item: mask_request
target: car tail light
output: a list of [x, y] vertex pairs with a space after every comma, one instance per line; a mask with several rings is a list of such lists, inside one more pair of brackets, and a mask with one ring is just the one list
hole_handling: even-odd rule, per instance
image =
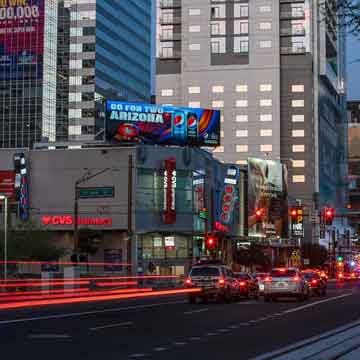
[[218, 282], [220, 286], [224, 286], [225, 282], [224, 278], [219, 278]]
[[343, 274], [341, 273], [337, 276], [339, 276], [339, 278], [343, 278]]
[[317, 284], [317, 280], [315, 279], [314, 279], [310, 282], [314, 285], [316, 285]]
[[185, 282], [186, 285], [192, 285], [192, 283], [191, 278], [187, 278]]
[[246, 282], [242, 281], [238, 284], [241, 286], [245, 286], [246, 284]]
[[293, 279], [294, 282], [298, 282], [300, 280], [299, 276], [294, 276]]
[[272, 278], [268, 276], [266, 278], [265, 276], [264, 282], [271, 282], [272, 280]]

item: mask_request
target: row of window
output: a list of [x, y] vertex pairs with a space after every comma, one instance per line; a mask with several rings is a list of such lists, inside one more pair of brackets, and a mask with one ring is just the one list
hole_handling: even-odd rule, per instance
[[[272, 129], [260, 129], [259, 134], [262, 137], [272, 137], [273, 134]], [[248, 137], [248, 129], [243, 129], [239, 130], [238, 128], [235, 133], [236, 137]], [[293, 137], [304, 137], [305, 135], [305, 131], [303, 130], [298, 130], [300, 129], [296, 130], [292, 130], [291, 135]], [[224, 133], [225, 132], [221, 131], [221, 137], [224, 137]]]
[[[262, 144], [260, 145], [259, 146], [259, 150], [262, 152], [272, 152], [273, 148], [273, 144]], [[249, 145], [245, 144], [236, 145], [236, 152], [243, 153], [247, 153], [249, 150]], [[292, 145], [292, 152], [295, 153], [304, 153], [305, 151], [305, 145]], [[215, 153], [223, 153], [224, 151], [224, 146], [222, 145], [223, 146], [219, 146], [212, 151]]]
[[[267, 83], [265, 84], [259, 84], [257, 89], [261, 92], [272, 92], [273, 88], [272, 84]], [[174, 89], [168, 88], [166, 89], [161, 89], [161, 96], [165, 97], [169, 97], [174, 96]], [[201, 86], [189, 86], [188, 89], [188, 94], [201, 94]], [[291, 85], [291, 93], [300, 93], [304, 92], [304, 85]], [[223, 85], [213, 85], [211, 88], [212, 93], [224, 93], [225, 89]], [[238, 84], [234, 87], [236, 92], [248, 92], [248, 85], [244, 84]]]

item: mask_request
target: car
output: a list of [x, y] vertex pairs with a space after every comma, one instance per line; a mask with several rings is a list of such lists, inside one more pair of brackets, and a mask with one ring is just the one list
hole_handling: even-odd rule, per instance
[[305, 279], [308, 283], [311, 293], [319, 295], [324, 296], [326, 295], [327, 287], [327, 282], [323, 280], [317, 272], [313, 271], [303, 271], [302, 273]]
[[238, 296], [238, 292], [237, 281], [234, 277], [231, 269], [224, 265], [214, 264], [208, 263], [210, 264], [202, 264], [193, 266], [189, 273], [185, 283], [185, 288], [200, 288], [200, 293], [193, 293], [189, 294], [189, 303], [195, 303], [199, 297], [204, 302], [210, 299], [214, 299], [218, 301], [230, 302]]
[[302, 301], [309, 299], [309, 286], [307, 282], [303, 277], [300, 272], [297, 268], [274, 268], [270, 273], [268, 277], [264, 279], [264, 300], [267, 302], [271, 300], [275, 301], [276, 300], [281, 297], [294, 297]]
[[259, 295], [263, 295], [264, 293], [264, 279], [268, 277], [269, 275], [269, 273], [255, 273], [254, 275], [255, 277], [258, 281], [259, 291]]
[[240, 297], [244, 297], [249, 298], [251, 297], [257, 300], [259, 297], [259, 287], [257, 279], [247, 273], [234, 273], [234, 276], [237, 281], [239, 298]]

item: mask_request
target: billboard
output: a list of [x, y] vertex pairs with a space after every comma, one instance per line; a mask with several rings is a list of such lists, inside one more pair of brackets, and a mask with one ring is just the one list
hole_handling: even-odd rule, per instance
[[0, 171], [0, 194], [4, 195], [10, 198], [14, 198], [15, 186], [15, 172], [10, 170], [8, 171]]
[[288, 230], [287, 181], [287, 169], [281, 162], [277, 161], [249, 158], [248, 161], [248, 226], [249, 236], [264, 239], [275, 239], [287, 237]]
[[44, 47], [44, 11], [44, 0], [0, 0], [0, 80], [23, 79], [38, 78], [42, 72], [42, 63]]
[[135, 143], [142, 143], [186, 146], [184, 145], [197, 146], [218, 146], [220, 143], [220, 111], [207, 109], [166, 106], [152, 104], [132, 103], [116, 101], [107, 101], [106, 106], [106, 128], [107, 138], [110, 142], [117, 143], [122, 143], [126, 142]]

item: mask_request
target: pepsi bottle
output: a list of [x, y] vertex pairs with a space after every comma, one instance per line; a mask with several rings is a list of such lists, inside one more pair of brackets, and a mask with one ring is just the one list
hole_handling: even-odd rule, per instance
[[172, 135], [175, 140], [177, 140], [176, 142], [181, 144], [185, 144], [186, 136], [187, 129], [185, 121], [185, 116], [184, 112], [180, 111], [175, 111], [172, 126]]
[[187, 116], [187, 135], [190, 142], [195, 142], [198, 138], [198, 118], [196, 114], [191, 112], [189, 112]]

